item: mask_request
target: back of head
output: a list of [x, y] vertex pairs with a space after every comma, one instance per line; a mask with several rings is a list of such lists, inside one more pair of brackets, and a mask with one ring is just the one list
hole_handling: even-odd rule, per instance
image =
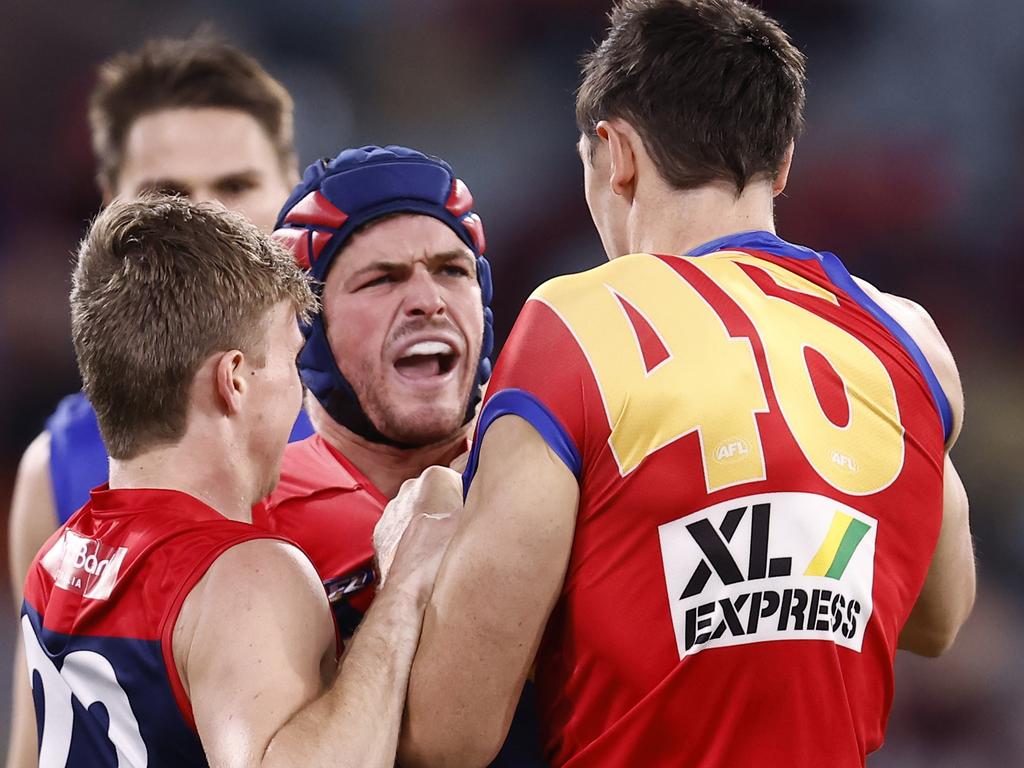
[[115, 189], [123, 158], [124, 142], [133, 122], [143, 115], [165, 109], [182, 108], [221, 108], [236, 109], [252, 116], [266, 132], [284, 168], [295, 163], [293, 124], [293, 102], [286, 89], [266, 72], [253, 58], [222, 41], [206, 35], [185, 39], [157, 39], [147, 41], [136, 51], [118, 55], [101, 66], [97, 84], [90, 98], [89, 118], [100, 186], [107, 191]]
[[577, 93], [577, 122], [581, 133], [593, 139], [599, 121], [617, 117], [625, 119], [636, 129], [665, 182], [678, 190], [690, 189], [715, 181], [731, 182], [740, 191], [755, 177], [775, 177], [788, 147], [801, 132], [804, 101], [804, 58], [777, 24], [760, 11], [738, 0], [621, 0], [611, 13], [608, 36], [583, 61], [583, 81]]
[[316, 307], [306, 276], [295, 265], [291, 256], [239, 216], [217, 206], [192, 203], [181, 197], [147, 196], [137, 201], [112, 203], [96, 219], [79, 247], [71, 294], [72, 334], [85, 392], [93, 404], [110, 457], [128, 459], [156, 445], [176, 442], [185, 432], [191, 386], [197, 369], [212, 354], [237, 348], [260, 359], [268, 311], [278, 302], [289, 299], [303, 318]]

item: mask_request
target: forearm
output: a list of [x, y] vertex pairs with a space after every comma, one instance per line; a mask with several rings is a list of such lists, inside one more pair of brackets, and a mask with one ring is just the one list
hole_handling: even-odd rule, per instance
[[[472, 768], [489, 764], [504, 742], [518, 699], [515, 693], [521, 690], [535, 651], [534, 643], [499, 646], [488, 638], [488, 627], [482, 624], [463, 634], [459, 649], [476, 654], [473, 659], [443, 645], [449, 637], [442, 628], [452, 616], [446, 609], [438, 612], [433, 605], [428, 610], [423, 637], [410, 679], [406, 711], [398, 748], [399, 763], [405, 768]], [[510, 626], [523, 626], [518, 617], [509, 617]], [[492, 636], [504, 636], [508, 629], [499, 627]]]
[[975, 596], [975, 570], [973, 546], [970, 532], [967, 496], [958, 475], [947, 457], [945, 469], [944, 513], [940, 534], [925, 583], [920, 595], [899, 637], [899, 647], [925, 656], [938, 656], [950, 647], [972, 608]]
[[486, 766], [501, 748], [550, 614], [561, 593], [573, 541], [579, 490], [576, 479], [530, 424], [517, 417], [497, 420], [484, 437], [479, 469], [468, 498], [460, 528], [450, 545], [432, 594], [412, 672], [399, 754], [402, 766], [457, 767]]
[[323, 765], [391, 768], [394, 764], [399, 725], [401, 721], [411, 666], [421, 626], [425, 596], [404, 591], [395, 583], [378, 595], [348, 647], [334, 681], [325, 693], [295, 714], [275, 735], [268, 746], [263, 762], [263, 766]]

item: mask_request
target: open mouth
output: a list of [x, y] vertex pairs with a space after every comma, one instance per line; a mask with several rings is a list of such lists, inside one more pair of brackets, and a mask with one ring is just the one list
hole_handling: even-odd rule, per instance
[[450, 344], [440, 341], [425, 341], [419, 342], [404, 350], [404, 354], [395, 361], [394, 365], [399, 374], [409, 379], [426, 379], [447, 374], [453, 370], [459, 358], [459, 354]]

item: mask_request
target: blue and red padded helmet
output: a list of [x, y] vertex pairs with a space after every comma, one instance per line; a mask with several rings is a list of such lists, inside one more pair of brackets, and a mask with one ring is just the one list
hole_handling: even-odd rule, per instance
[[[464, 424], [473, 418], [492, 368], [490, 357], [493, 346], [492, 284], [489, 264], [483, 255], [486, 247], [482, 221], [473, 209], [474, 201], [469, 189], [443, 160], [401, 146], [371, 147], [343, 150], [335, 159], [318, 161], [309, 166], [279, 214], [272, 237], [290, 249], [299, 264], [309, 269], [319, 293], [332, 262], [354, 231], [364, 224], [390, 213], [405, 212], [432, 216], [451, 228], [475, 255], [483, 307], [484, 329], [475, 385], [468, 404]], [[380, 433], [370, 420], [334, 358], [326, 334], [321, 312], [302, 328], [306, 341], [299, 357], [300, 374], [306, 387], [336, 421], [370, 441], [405, 447]]]

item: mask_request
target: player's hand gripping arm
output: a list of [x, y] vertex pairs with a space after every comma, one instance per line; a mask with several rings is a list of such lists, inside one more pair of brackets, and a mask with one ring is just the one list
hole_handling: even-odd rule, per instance
[[965, 489], [948, 454], [959, 435], [963, 420], [964, 400], [960, 378], [950, 350], [927, 312], [914, 302], [883, 293], [863, 281], [858, 281], [865, 290], [897, 320], [914, 339], [926, 357], [950, 403], [953, 417], [953, 427], [947, 443], [943, 474], [944, 482], [943, 516], [940, 534], [925, 583], [899, 638], [899, 648], [927, 656], [938, 656], [950, 647], [973, 606], [976, 584], [974, 555], [969, 523], [969, 507]]
[[[57, 527], [56, 512], [49, 472], [50, 438], [48, 432], [42, 432], [26, 450], [19, 465], [10, 513], [8, 548], [11, 583], [16, 605], [16, 613], [20, 612], [23, 585], [30, 565], [38, 551]], [[12, 711], [7, 768], [34, 768], [37, 764], [37, 737], [32, 695], [27, 673], [22, 644], [18, 642], [15, 649], [12, 673]]]
[[[320, 581], [307, 559], [287, 544], [264, 540], [238, 545], [222, 555], [186, 602], [175, 632], [175, 651], [193, 710], [198, 731], [211, 766], [350, 766], [364, 768], [393, 767], [410, 666], [421, 626], [422, 614], [444, 549], [454, 527], [453, 520], [415, 517], [400, 544], [387, 586], [381, 590], [348, 647], [340, 666], [334, 662], [335, 637], [333, 623]], [[452, 498], [424, 499], [426, 511], [445, 511], [458, 504], [458, 488]]]
[[560, 593], [571, 550], [578, 499], [577, 480], [530, 425], [514, 415], [497, 419], [483, 437], [478, 468], [460, 525], [446, 554], [424, 621], [423, 632], [413, 667], [399, 753], [402, 768], [457, 766], [464, 768], [487, 765], [501, 747], [548, 618]]

